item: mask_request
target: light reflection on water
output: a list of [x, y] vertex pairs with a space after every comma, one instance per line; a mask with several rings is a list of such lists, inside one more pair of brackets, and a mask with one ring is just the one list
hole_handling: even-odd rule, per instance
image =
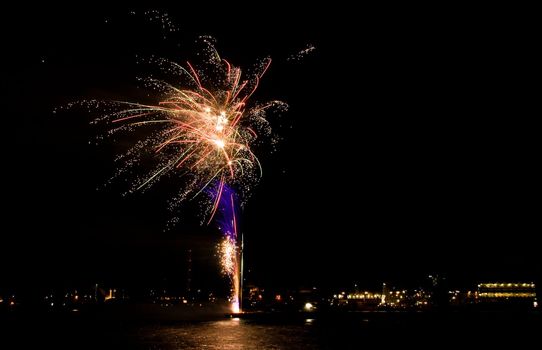
[[[433, 350], [444, 344], [448, 347], [462, 349], [468, 344], [481, 349], [498, 349], [507, 341], [514, 345], [506, 349], [529, 349], [538, 342], [542, 314], [536, 313], [455, 312], [429, 313], [363, 313], [344, 313], [321, 315], [309, 318], [302, 315], [253, 315], [249, 318], [175, 322], [163, 320], [99, 320], [96, 316], [77, 313], [63, 314], [45, 314], [32, 317], [26, 313], [0, 316], [0, 349], [34, 349], [105, 350], [109, 349], [150, 350], [191, 350], [198, 349], [253, 350], [295, 350], [299, 349], [330, 350], [362, 349], [366, 350], [390, 348], [397, 349], [413, 348], [417, 349], [426, 348]], [[38, 341], [39, 346], [33, 346], [32, 341]]]
[[305, 349], [312, 349], [317, 347], [315, 341], [311, 335], [311, 323], [299, 324], [276, 325], [257, 324], [246, 320], [236, 319], [225, 320], [144, 328], [139, 331], [139, 335], [146, 349], [160, 350], [197, 349], [206, 349], [210, 350], [219, 349], [228, 350], [247, 349], [286, 349], [290, 350]]

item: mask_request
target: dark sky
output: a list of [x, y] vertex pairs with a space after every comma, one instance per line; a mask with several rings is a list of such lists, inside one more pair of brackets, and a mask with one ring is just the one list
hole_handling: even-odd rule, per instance
[[[139, 96], [136, 77], [145, 75], [135, 63], [135, 56], [157, 55], [182, 62], [193, 56], [193, 41], [200, 35], [213, 35], [222, 56], [244, 67], [269, 54], [274, 60], [254, 100], [282, 99], [291, 106], [288, 113], [272, 121], [283, 139], [275, 153], [259, 148], [265, 174], [242, 213], [242, 230], [245, 234], [247, 281], [267, 285], [344, 285], [354, 281], [371, 286], [387, 280], [410, 284], [430, 273], [443, 273], [460, 286], [487, 279], [533, 280], [540, 271], [539, 255], [534, 243], [540, 231], [538, 208], [539, 189], [537, 107], [534, 49], [530, 29], [506, 17], [493, 17], [486, 12], [468, 14], [437, 10], [429, 14], [412, 9], [369, 8], [360, 10], [316, 8], [294, 11], [280, 6], [263, 11], [239, 12], [230, 7], [206, 11], [177, 7], [164, 9], [180, 30], [164, 39], [159, 24], [129, 14], [131, 9], [14, 9], [6, 12], [2, 59], [3, 201], [0, 263], [3, 271], [0, 286], [68, 285], [87, 284], [96, 280], [131, 286], [147, 286], [164, 279], [182, 283], [187, 249], [193, 249], [198, 283], [212, 285], [216, 279], [214, 247], [219, 235], [212, 227], [200, 227], [190, 208], [185, 209], [182, 224], [172, 231], [162, 232], [167, 216], [168, 185], [163, 183], [149, 192], [124, 198], [116, 188], [105, 191], [94, 190], [112, 173], [115, 147], [95, 147], [88, 144], [95, 131], [88, 124], [93, 114], [51, 112], [55, 107], [84, 98], [136, 100]], [[305, 48], [308, 43], [317, 48], [297, 63], [285, 59]]]

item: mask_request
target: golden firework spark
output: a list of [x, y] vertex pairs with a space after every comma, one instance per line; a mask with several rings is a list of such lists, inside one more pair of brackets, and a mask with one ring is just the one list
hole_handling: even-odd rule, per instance
[[[272, 63], [270, 58], [263, 60], [255, 73], [244, 79], [241, 69], [233, 66], [226, 60], [220, 58], [213, 47], [212, 65], [214, 74], [203, 73], [187, 62], [186, 68], [175, 63], [162, 60], [170, 65], [171, 71], [185, 79], [183, 87], [173, 85], [167, 82], [155, 79], [147, 79], [161, 94], [162, 98], [155, 104], [145, 104], [125, 102], [117, 102], [123, 108], [98, 119], [111, 122], [115, 127], [110, 130], [111, 134], [121, 131], [134, 132], [134, 127], [151, 126], [156, 130], [147, 134], [125, 153], [117, 158], [124, 162], [117, 176], [140, 162], [149, 152], [158, 163], [151, 172], [136, 178], [129, 191], [141, 190], [151, 185], [165, 174], [176, 171], [190, 179], [185, 184], [173, 203], [180, 202], [190, 193], [195, 197], [212, 183], [236, 185], [243, 193], [262, 173], [261, 166], [251, 147], [260, 134], [267, 136], [271, 134], [265, 111], [271, 107], [282, 109], [287, 106], [279, 101], [273, 101], [247, 109], [247, 102], [256, 90], [262, 77]], [[216, 211], [221, 197], [221, 184], [209, 210], [209, 223]]]
[[237, 250], [236, 243], [231, 238], [226, 236], [219, 245], [219, 254], [221, 259], [221, 263], [222, 273], [228, 276], [230, 276], [234, 274], [237, 264]]

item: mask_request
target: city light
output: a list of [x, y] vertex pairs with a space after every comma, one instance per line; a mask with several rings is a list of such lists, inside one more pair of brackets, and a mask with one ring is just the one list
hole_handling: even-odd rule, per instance
[[536, 293], [520, 292], [499, 292], [493, 293], [487, 292], [483, 292], [478, 294], [480, 298], [532, 298], [536, 297]]
[[509, 287], [516, 288], [522, 288], [520, 287], [527, 288], [535, 288], [535, 284], [531, 282], [532, 283], [484, 283], [478, 284], [478, 288], [511, 288]]

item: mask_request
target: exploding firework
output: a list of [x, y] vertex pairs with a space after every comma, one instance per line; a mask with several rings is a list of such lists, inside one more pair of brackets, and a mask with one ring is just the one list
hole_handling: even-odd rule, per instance
[[[219, 247], [222, 271], [230, 279], [232, 290], [230, 299], [233, 313], [240, 312], [242, 269], [242, 247], [237, 230], [238, 194], [246, 193], [262, 174], [261, 164], [251, 148], [262, 135], [270, 138], [272, 134], [265, 112], [270, 109], [284, 110], [287, 106], [283, 102], [275, 101], [248, 107], [247, 103], [258, 87], [260, 80], [271, 64], [271, 58], [264, 59], [251, 74], [244, 76], [241, 70], [220, 57], [209, 41], [205, 39], [209, 56], [203, 67], [198, 68], [188, 62], [184, 66], [161, 59], [155, 59], [166, 72], [181, 80], [181, 84], [176, 85], [163, 80], [152, 78], [144, 79], [145, 83], [159, 92], [160, 100], [151, 104], [124, 102], [116, 102], [109, 105], [110, 111], [94, 122], [106, 122], [113, 126], [107, 134], [113, 136], [120, 132], [127, 132], [133, 135], [143, 135], [134, 145], [115, 159], [122, 164], [111, 180], [127, 173], [134, 174], [132, 170], [141, 163], [156, 162], [150, 172], [136, 176], [128, 191], [145, 190], [165, 175], [176, 174], [183, 178], [181, 190], [170, 203], [174, 209], [190, 195], [194, 198], [203, 192], [208, 194], [204, 212], [208, 225], [217, 212], [221, 213], [218, 225], [224, 237]], [[135, 131], [141, 127], [151, 128], [142, 133]]]
[[159, 60], [161, 66], [168, 66], [167, 71], [184, 81], [184, 85], [176, 86], [165, 81], [152, 78], [145, 79], [146, 83], [160, 92], [161, 100], [154, 104], [119, 102], [114, 104], [119, 110], [107, 114], [96, 121], [112, 123], [113, 128], [109, 131], [110, 135], [126, 131], [134, 133], [136, 127], [148, 127], [152, 130], [116, 159], [122, 163], [114, 178], [128, 172], [143, 160], [154, 160], [156, 164], [150, 172], [136, 177], [128, 192], [146, 189], [166, 174], [176, 173], [184, 177], [182, 189], [170, 203], [174, 207], [190, 195], [196, 197], [214, 183], [218, 183], [217, 195], [206, 209], [209, 224], [217, 211], [225, 182], [236, 187], [240, 191], [246, 193], [262, 174], [261, 164], [251, 148], [260, 135], [271, 136], [271, 129], [266, 117], [266, 111], [271, 108], [283, 109], [287, 106], [279, 101], [273, 101], [248, 108], [246, 103], [256, 90], [260, 80], [271, 64], [271, 58], [264, 59], [252, 73], [244, 78], [241, 69], [220, 58], [214, 47], [209, 45], [210, 57], [200, 71], [187, 61], [186, 67], [164, 60]]

